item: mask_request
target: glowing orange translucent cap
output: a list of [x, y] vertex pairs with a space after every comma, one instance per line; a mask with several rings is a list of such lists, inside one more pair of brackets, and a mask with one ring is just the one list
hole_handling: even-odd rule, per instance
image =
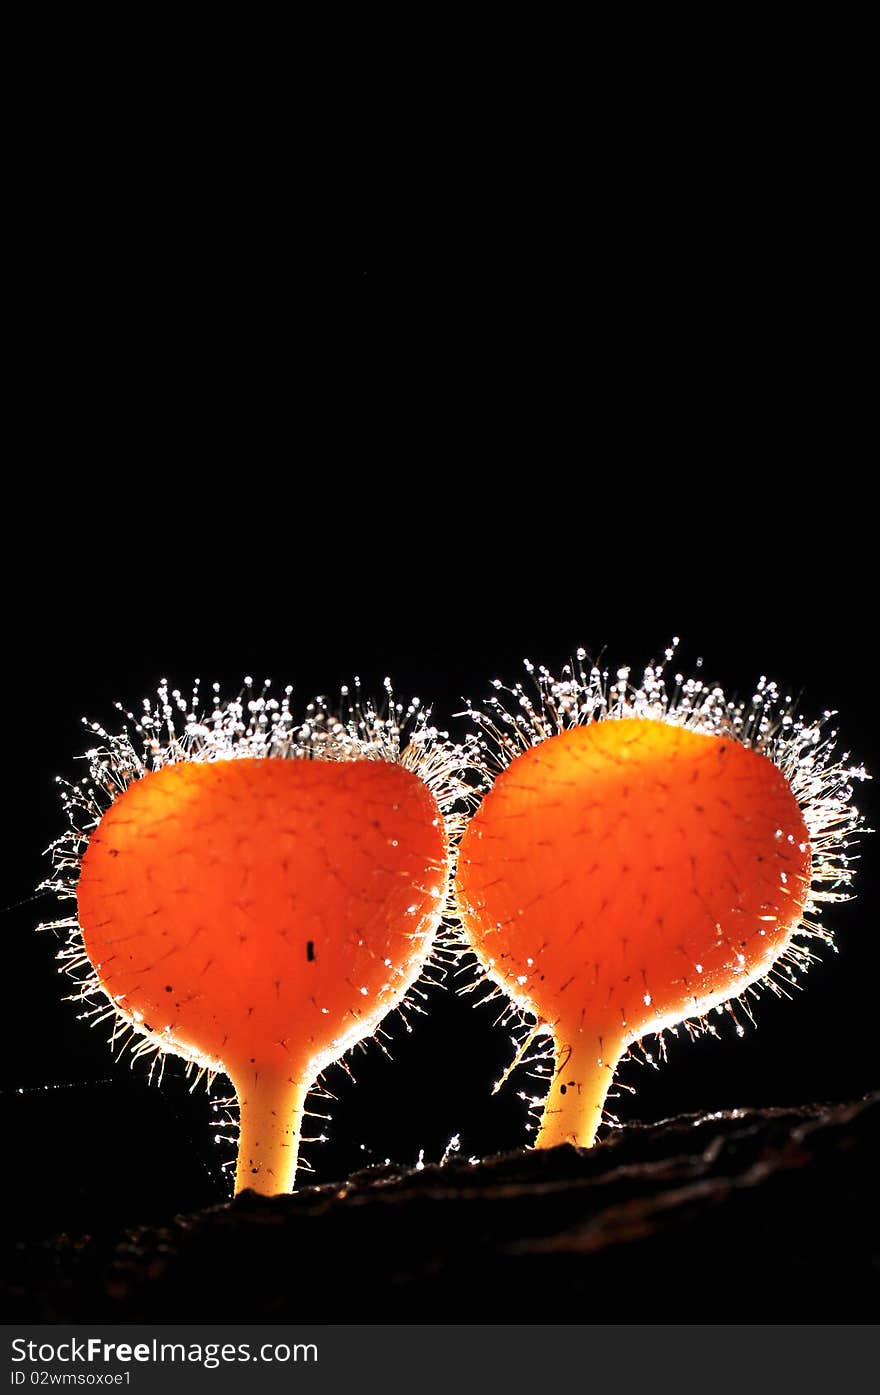
[[268, 758], [171, 764], [134, 782], [112, 803], [89, 840], [77, 889], [78, 916], [87, 955], [117, 1009], [167, 1049], [227, 1071], [240, 1098], [241, 1130], [236, 1189], [247, 1186], [272, 1194], [293, 1186], [304, 1097], [318, 1070], [374, 1028], [389, 1009], [399, 1002], [424, 965], [446, 886], [446, 835], [434, 796], [422, 780], [399, 764], [378, 760], [327, 761]]
[[803, 913], [810, 881], [811, 853], [805, 820], [785, 776], [769, 759], [733, 740], [653, 719], [600, 720], [553, 735], [511, 761], [472, 818], [461, 845], [457, 890], [463, 922], [480, 960], [498, 982], [553, 1029], [558, 1063], [538, 1142], [591, 1144], [601, 1118], [603, 1101], [621, 1055], [635, 1039], [719, 1004], [768, 973]]

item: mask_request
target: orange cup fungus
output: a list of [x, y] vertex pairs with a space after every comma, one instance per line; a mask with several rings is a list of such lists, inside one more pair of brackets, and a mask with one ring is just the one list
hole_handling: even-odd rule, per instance
[[694, 681], [667, 699], [660, 669], [648, 669], [642, 688], [631, 690], [624, 670], [609, 693], [606, 676], [577, 666], [558, 681], [541, 671], [536, 702], [517, 686], [510, 708], [497, 698], [478, 716], [484, 756], [491, 750], [501, 769], [462, 837], [456, 887], [460, 919], [485, 973], [554, 1036], [556, 1064], [537, 1143], [592, 1145], [619, 1060], [645, 1035], [703, 1015], [784, 968], [790, 975], [812, 956], [794, 935], [828, 936], [810, 917], [818, 901], [841, 899], [850, 874], [846, 852], [859, 818], [849, 803], [851, 778], [865, 773], [835, 765], [818, 728], [787, 720], [773, 685], [763, 685], [750, 706], [727, 703], [722, 692]]
[[[372, 708], [353, 707], [348, 724], [313, 706], [303, 727], [293, 728], [287, 703], [218, 704], [207, 723], [189, 712], [183, 742], [173, 734], [173, 714], [183, 700], [160, 689], [164, 707], [138, 724], [148, 743], [150, 769], [140, 764], [126, 735], [91, 755], [93, 777], [112, 798], [87, 834], [76, 818], [77, 837], [86, 844], [71, 889], [76, 897], [75, 941], [67, 952], [74, 968], [89, 967], [83, 996], [110, 1006], [116, 1026], [132, 1030], [142, 1048], [174, 1053], [211, 1072], [224, 1071], [233, 1083], [241, 1110], [236, 1186], [268, 1194], [290, 1191], [294, 1183], [306, 1094], [323, 1068], [375, 1029], [389, 1010], [400, 1004], [425, 965], [446, 897], [449, 850], [448, 808], [455, 777], [450, 749], [419, 712], [407, 746], [400, 742], [401, 727], [415, 714], [381, 720]], [[100, 793], [94, 786], [69, 802], [79, 812]], [[165, 742], [154, 734], [164, 720]]]

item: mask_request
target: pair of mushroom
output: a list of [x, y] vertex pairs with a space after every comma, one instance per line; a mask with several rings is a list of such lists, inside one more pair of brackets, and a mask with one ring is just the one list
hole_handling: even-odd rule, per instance
[[[125, 733], [92, 750], [88, 780], [67, 792], [72, 831], [55, 848], [56, 889], [77, 898], [67, 965], [81, 977], [80, 994], [146, 1050], [171, 1052], [231, 1078], [241, 1110], [236, 1186], [270, 1194], [292, 1189], [307, 1093], [324, 1067], [374, 1030], [422, 974], [441, 924], [453, 920], [487, 974], [554, 1038], [555, 1068], [536, 1144], [593, 1144], [618, 1061], [644, 1035], [707, 1012], [808, 954], [795, 935], [823, 933], [811, 919], [817, 900], [840, 899], [850, 875], [846, 852], [859, 825], [850, 797], [853, 771], [835, 763], [818, 727], [768, 718], [700, 687], [698, 701], [660, 698], [655, 669], [637, 690], [580, 667], [558, 681], [541, 672], [535, 704], [517, 687], [511, 710], [498, 700], [478, 717], [477, 736], [456, 747], [414, 707], [381, 713], [358, 702], [339, 720], [321, 703], [297, 727], [288, 704], [252, 694], [200, 717], [195, 704], [163, 689], [159, 706], [136, 721], [143, 757]], [[479, 807], [469, 777], [481, 771]]]

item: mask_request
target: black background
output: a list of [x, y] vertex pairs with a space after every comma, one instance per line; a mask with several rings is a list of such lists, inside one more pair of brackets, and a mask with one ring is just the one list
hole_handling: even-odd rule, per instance
[[[681, 634], [681, 664], [745, 696], [762, 673], [799, 695], [806, 714], [837, 707], [845, 746], [876, 771], [876, 532], [863, 447], [864, 371], [854, 332], [853, 290], [838, 267], [810, 286], [815, 249], [794, 232], [778, 245], [735, 231], [660, 243], [628, 232], [616, 250], [503, 244], [480, 253], [460, 238], [424, 257], [403, 249], [302, 257], [281, 287], [253, 259], [230, 291], [223, 258], [208, 244], [163, 254], [150, 241], [136, 260], [94, 253], [82, 277], [74, 263], [48, 266], [22, 326], [10, 382], [18, 431], [5, 525], [3, 735], [4, 1116], [7, 1223], [17, 1233], [90, 1230], [224, 1200], [229, 1190], [203, 1089], [190, 1096], [181, 1067], [169, 1060], [163, 1088], [147, 1088], [145, 1067], [113, 1062], [101, 1031], [77, 1022], [47, 936], [33, 933], [51, 904], [25, 900], [48, 868], [40, 853], [63, 826], [53, 776], [76, 773], [83, 715], [112, 723], [114, 700], [135, 704], [165, 676], [184, 689], [195, 675], [235, 693], [245, 673], [293, 684], [302, 703], [359, 675], [376, 694], [389, 673], [399, 694], [428, 698], [444, 723], [494, 677], [519, 678], [524, 655], [558, 668], [578, 644], [637, 670]], [[653, 1120], [681, 1111], [854, 1097], [876, 1084], [877, 901], [873, 841], [866, 840], [856, 903], [828, 912], [841, 950], [811, 972], [793, 1003], [765, 997], [744, 1040], [673, 1041], [662, 1071], [627, 1068], [619, 1118]], [[327, 1077], [337, 1096], [329, 1143], [303, 1148], [320, 1181], [376, 1161], [437, 1160], [455, 1132], [467, 1156], [525, 1143], [524, 1079], [490, 1093], [512, 1050], [496, 1010], [437, 990], [410, 1035], [393, 1026], [392, 1062], [373, 1045], [353, 1057], [356, 1087], [336, 1068]], [[858, 794], [874, 824], [877, 796], [865, 785]]]

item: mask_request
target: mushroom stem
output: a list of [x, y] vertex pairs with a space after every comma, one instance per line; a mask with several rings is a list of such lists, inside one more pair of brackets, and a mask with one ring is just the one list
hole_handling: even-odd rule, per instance
[[266, 1196], [288, 1193], [293, 1190], [296, 1174], [302, 1123], [308, 1086], [283, 1075], [254, 1070], [242, 1083], [234, 1079], [240, 1112], [240, 1132], [234, 1194], [247, 1188]]
[[580, 1147], [591, 1147], [602, 1120], [603, 1106], [622, 1051], [622, 1042], [579, 1030], [571, 1034], [564, 1030], [555, 1032], [557, 1065], [536, 1142], [536, 1147], [545, 1148], [567, 1143]]

